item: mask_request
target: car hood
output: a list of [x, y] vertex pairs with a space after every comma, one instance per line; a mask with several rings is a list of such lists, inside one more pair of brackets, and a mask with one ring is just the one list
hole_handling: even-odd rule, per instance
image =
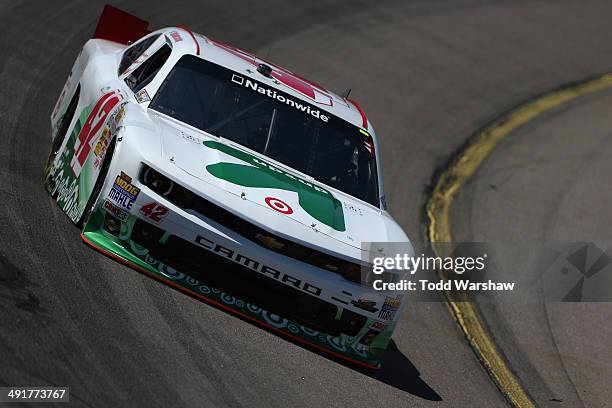
[[[301, 236], [299, 229], [312, 229], [351, 246], [361, 249], [362, 242], [407, 241], [407, 237], [391, 217], [387, 214], [345, 194], [317, 182], [311, 178], [228, 140], [212, 137], [155, 114], [151, 114], [160, 133], [163, 156], [183, 171], [197, 178], [220, 188], [266, 210], [240, 214], [243, 218], [264, 226], [281, 224], [271, 221], [276, 217], [283, 216], [295, 222], [282, 224], [286, 230], [276, 232], [289, 236]], [[213, 198], [223, 204], [223, 197]], [[256, 213], [258, 219], [250, 219]], [[266, 214], [262, 220], [261, 214]]]

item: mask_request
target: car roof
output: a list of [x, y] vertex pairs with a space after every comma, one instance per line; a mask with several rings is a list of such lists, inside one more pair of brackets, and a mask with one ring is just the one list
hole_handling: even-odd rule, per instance
[[338, 95], [288, 70], [254, 55], [218, 40], [196, 33], [182, 26], [165, 28], [157, 31], [163, 33], [173, 41], [173, 52], [186, 55], [194, 55], [251, 77], [260, 82], [265, 79], [257, 70], [258, 65], [264, 63], [272, 68], [270, 80], [266, 82], [266, 86], [274, 87], [330, 113], [356, 126], [366, 130], [374, 136], [374, 131], [360, 106], [354, 101]]

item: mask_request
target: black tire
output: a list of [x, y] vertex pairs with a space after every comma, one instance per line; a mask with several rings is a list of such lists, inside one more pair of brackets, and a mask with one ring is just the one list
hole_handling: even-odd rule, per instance
[[91, 194], [85, 207], [83, 213], [76, 224], [80, 229], [82, 229], [92, 212], [94, 206], [98, 200], [108, 174], [108, 170], [113, 156], [116, 140], [114, 136], [110, 143], [103, 161], [101, 169]]

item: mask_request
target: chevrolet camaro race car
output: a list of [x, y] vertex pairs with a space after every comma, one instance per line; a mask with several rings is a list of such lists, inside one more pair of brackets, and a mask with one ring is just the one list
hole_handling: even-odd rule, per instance
[[83, 46], [51, 115], [52, 150], [45, 170], [45, 187], [69, 218], [82, 228], [82, 239], [96, 249], [156, 279], [288, 337], [363, 366], [378, 368], [404, 302], [401, 294], [376, 291], [360, 280], [366, 254], [362, 242], [409, 242], [404, 232], [386, 211], [374, 129], [358, 105], [292, 73], [244, 51], [178, 26], [149, 32], [147, 22], [106, 5], [92, 39]]

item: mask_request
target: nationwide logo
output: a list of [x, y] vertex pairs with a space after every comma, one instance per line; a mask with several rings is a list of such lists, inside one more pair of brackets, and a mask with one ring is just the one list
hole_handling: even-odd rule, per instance
[[342, 203], [327, 190], [284, 171], [250, 154], [215, 141], [206, 141], [202, 144], [209, 148], [218, 150], [228, 155], [247, 163], [247, 165], [222, 162], [206, 166], [207, 171], [213, 176], [244, 187], [281, 189], [297, 193], [299, 205], [310, 215], [320, 222], [338, 231], [346, 231]]
[[323, 113], [323, 115], [319, 109], [314, 109], [309, 105], [295, 101], [284, 95], [277, 93], [276, 90], [264, 87], [256, 81], [234, 74], [233, 73], [231, 81], [237, 84], [251, 89], [278, 101], [319, 119], [324, 122], [329, 122], [330, 117]]

